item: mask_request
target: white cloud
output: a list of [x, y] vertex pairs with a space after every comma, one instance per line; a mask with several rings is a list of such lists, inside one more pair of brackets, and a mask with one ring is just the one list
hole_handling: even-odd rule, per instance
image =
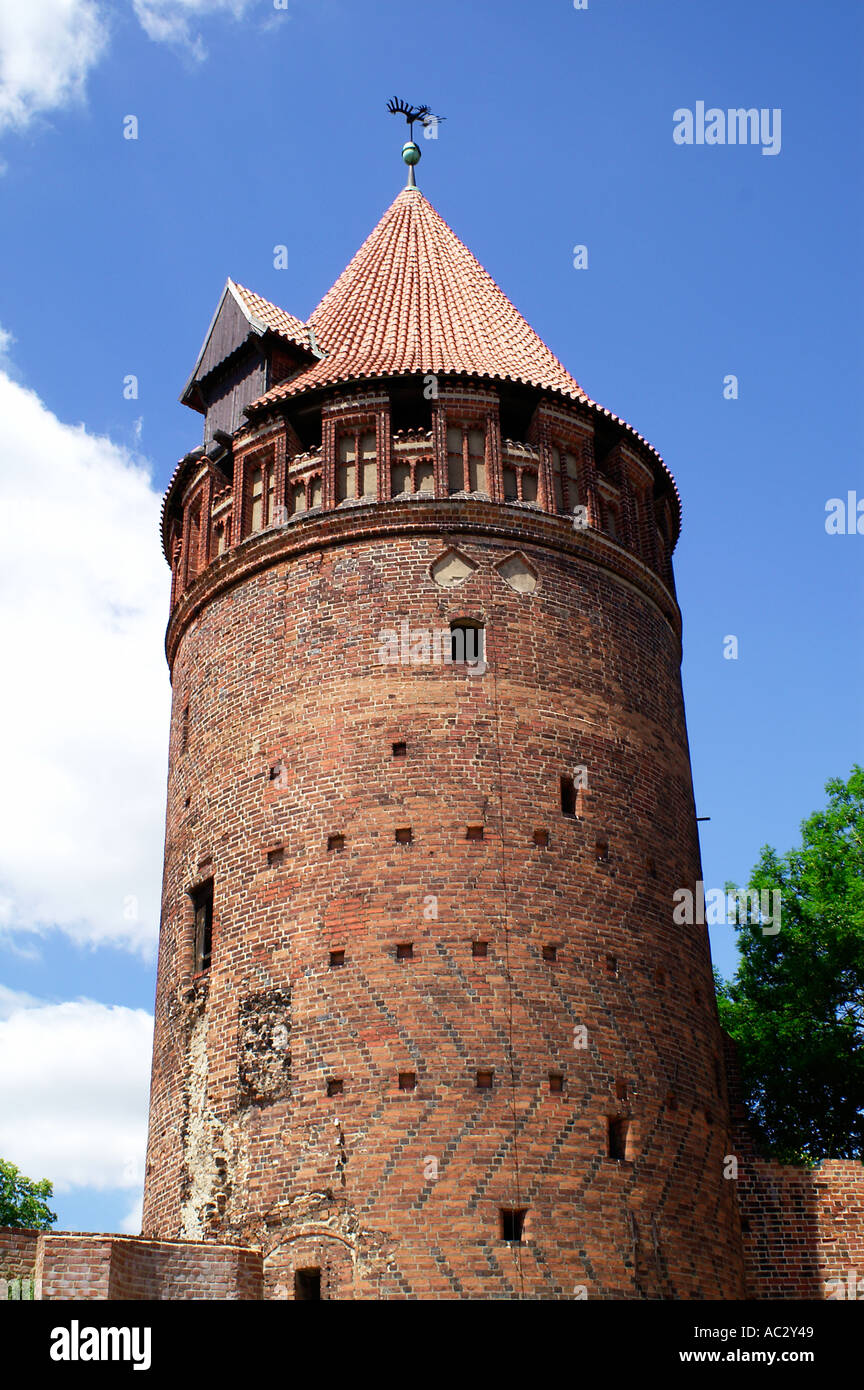
[[[69, 106], [84, 99], [88, 75], [109, 50], [108, 6], [97, 0], [0, 0], [0, 133], [24, 130], [43, 114]], [[199, 61], [205, 57], [203, 38], [191, 25], [219, 13], [239, 19], [256, 0], [132, 0], [132, 9], [149, 39], [186, 48]]]
[[123, 1233], [133, 1235], [141, 1234], [143, 1220], [143, 1192], [135, 1201], [121, 1222], [120, 1228]]
[[102, 12], [95, 0], [6, 0], [0, 6], [0, 130], [26, 128], [39, 114], [83, 99], [88, 73], [105, 51], [108, 36]]
[[214, 13], [226, 13], [239, 20], [254, 0], [133, 0], [134, 11], [145, 32], [152, 40], [181, 46], [189, 50], [195, 58], [201, 60], [206, 56], [202, 36], [193, 32], [192, 23]]
[[[0, 1020], [0, 1154], [32, 1179], [49, 1178], [58, 1193], [79, 1187], [122, 1190], [140, 1195], [143, 1179], [153, 1020], [145, 1011], [81, 1000], [52, 1004], [6, 990], [4, 998], [6, 1017]], [[137, 1204], [127, 1215], [123, 1229], [136, 1218]]]
[[0, 932], [43, 932], [56, 925], [79, 943], [113, 944], [151, 955], [158, 927], [170, 686], [162, 650], [170, 579], [157, 541], [160, 499], [147, 473], [124, 447], [58, 420], [35, 395], [0, 370], [0, 513], [4, 518], [4, 539], [0, 551], [0, 646], [4, 668], [0, 691], [0, 718], [4, 732], [3, 795], [0, 799]]

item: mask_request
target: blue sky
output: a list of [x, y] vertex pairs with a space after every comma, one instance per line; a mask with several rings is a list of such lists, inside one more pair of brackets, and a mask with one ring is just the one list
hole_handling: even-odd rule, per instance
[[[426, 8], [395, 3], [191, 0], [45, 0], [36, 18], [0, 12], [0, 236], [5, 272], [0, 303], [0, 344], [7, 388], [2, 472], [18, 562], [43, 555], [46, 577], [29, 625], [8, 619], [25, 585], [7, 556], [3, 640], [10, 676], [25, 693], [12, 713], [26, 728], [12, 743], [13, 789], [27, 787], [41, 755], [42, 793], [21, 817], [19, 797], [7, 795], [6, 852], [0, 851], [0, 983], [15, 1044], [41, 1026], [47, 1040], [32, 1065], [50, 1066], [57, 1018], [130, 1057], [152, 1006], [168, 704], [160, 641], [168, 596], [155, 527], [159, 495], [179, 458], [200, 439], [201, 418], [177, 403], [227, 274], [305, 319], [403, 184], [402, 126], [384, 111], [390, 94], [427, 102], [447, 119], [423, 149], [418, 184], [590, 395], [629, 421], [659, 449], [677, 480], [685, 511], [675, 570], [684, 623], [684, 682], [707, 883], [743, 882], [764, 843], [790, 848], [803, 818], [824, 801], [823, 784], [861, 760], [861, 535], [826, 535], [826, 502], [864, 488], [860, 464], [862, 11], [843, 0], [729, 0], [722, 5], [606, 0], [479, 4], [442, 0]], [[67, 1175], [56, 1201], [62, 1225], [106, 1230], [133, 1221], [148, 1059], [130, 1072], [126, 1121], [113, 1168], [91, 1157], [112, 1144], [97, 1101], [88, 1133], [54, 1156], [36, 1136], [19, 1145], [20, 1162]], [[702, 101], [709, 107], [782, 110], [782, 148], [772, 157], [756, 146], [675, 144], [672, 113]], [[132, 508], [101, 500], [86, 510], [63, 490], [69, 478], [100, 479]], [[727, 975], [735, 968], [732, 928], [712, 931], [714, 958]], [[127, 853], [93, 807], [124, 802], [119, 825], [136, 849]], [[40, 667], [46, 627], [70, 641], [64, 660]], [[8, 1121], [33, 1077], [26, 1072], [0, 1103]], [[100, 778], [84, 788], [89, 749], [102, 747]], [[17, 1129], [0, 1121], [0, 1151], [14, 1160]], [[588, 246], [588, 269], [573, 269], [574, 245]], [[723, 659], [725, 636], [739, 638], [738, 660]], [[739, 399], [723, 399], [726, 375], [738, 377]], [[126, 375], [138, 377], [138, 399], [123, 398]], [[127, 115], [138, 118], [138, 139], [122, 138]], [[101, 615], [102, 632], [81, 616], [86, 603]], [[274, 269], [274, 246], [287, 246], [287, 268]], [[87, 584], [69, 578], [88, 555]], [[44, 498], [45, 469], [58, 491]]]

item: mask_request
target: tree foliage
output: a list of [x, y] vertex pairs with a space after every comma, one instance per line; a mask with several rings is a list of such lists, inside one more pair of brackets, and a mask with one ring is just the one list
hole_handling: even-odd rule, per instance
[[721, 1024], [737, 1043], [743, 1095], [754, 1136], [766, 1152], [785, 1162], [811, 1164], [822, 1158], [864, 1158], [864, 769], [855, 764], [847, 783], [835, 778], [827, 783], [828, 805], [803, 822], [801, 846], [782, 856], [765, 846], [750, 878], [749, 889], [781, 890], [781, 921], [778, 933], [768, 934], [748, 912], [736, 927], [741, 959], [733, 981], [717, 980]]
[[53, 1184], [48, 1180], [34, 1181], [24, 1176], [13, 1164], [0, 1159], [0, 1226], [48, 1230], [58, 1218], [49, 1208], [46, 1200], [53, 1196]]

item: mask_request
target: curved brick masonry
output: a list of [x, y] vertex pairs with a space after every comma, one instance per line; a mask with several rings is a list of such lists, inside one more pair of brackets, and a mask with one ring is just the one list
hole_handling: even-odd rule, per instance
[[[571, 1297], [580, 1285], [593, 1297], [741, 1297], [744, 1279], [734, 1191], [721, 1172], [730, 1145], [706, 932], [672, 925], [672, 891], [700, 874], [680, 679], [677, 607], [653, 572], [601, 536], [578, 535], [562, 520], [483, 504], [427, 502], [310, 517], [290, 530], [257, 536], [203, 575], [177, 607], [168, 634], [174, 690], [163, 912], [144, 1228], [148, 1236], [237, 1240], [264, 1248], [270, 1296], [292, 1296], [292, 1270], [320, 1267], [326, 1297]], [[382, 633], [406, 623], [412, 634], [445, 629], [458, 618], [485, 624], [488, 671], [382, 660]], [[195, 979], [191, 889], [213, 878], [213, 965]], [[438, 587], [429, 568], [450, 547], [468, 559], [469, 578], [451, 589]], [[517, 593], [495, 568], [516, 552], [531, 566], [537, 588]], [[574, 816], [562, 815], [560, 778], [587, 768]], [[500, 1209], [527, 1209], [522, 1244], [502, 1240]], [[625, 1161], [607, 1157], [609, 1117], [628, 1121]], [[479, 1070], [492, 1071], [492, 1087], [477, 1089]], [[414, 1089], [399, 1090], [399, 1073], [414, 1075]]]
[[[863, 1257], [860, 1165], [824, 1164], [811, 1175], [758, 1161], [731, 1120], [706, 928], [673, 925], [673, 893], [702, 879], [680, 677], [681, 627], [671, 560], [681, 524], [677, 489], [659, 454], [625, 422], [591, 400], [414, 188], [403, 191], [306, 324], [229, 280], [182, 400], [204, 415], [204, 442], [179, 461], [163, 503], [162, 542], [173, 580], [166, 648], [174, 691], [143, 1238], [0, 1231], [0, 1253], [19, 1279], [37, 1275], [43, 1298], [396, 1299], [628, 1298], [675, 1299], [814, 1296]], [[469, 642], [474, 667], [438, 658]], [[740, 1150], [738, 1182], [723, 1175]]]

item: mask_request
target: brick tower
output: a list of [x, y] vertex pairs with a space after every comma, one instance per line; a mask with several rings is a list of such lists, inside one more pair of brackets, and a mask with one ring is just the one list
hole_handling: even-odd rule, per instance
[[229, 280], [182, 400], [205, 416], [204, 443], [179, 462], [165, 498], [162, 537], [174, 580], [166, 645], [173, 691], [164, 882], [143, 1236], [261, 1248], [266, 1298], [737, 1298], [743, 1295], [740, 1219], [722, 1164], [732, 1142], [706, 929], [673, 925], [673, 892], [701, 877], [680, 673], [681, 625], [670, 564], [681, 515], [674, 480], [643, 437], [586, 395], [411, 181], [305, 323]]

